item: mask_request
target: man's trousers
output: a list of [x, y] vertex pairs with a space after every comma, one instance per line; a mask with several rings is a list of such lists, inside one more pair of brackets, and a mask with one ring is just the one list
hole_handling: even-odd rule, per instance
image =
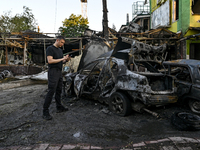
[[44, 101], [43, 109], [44, 111], [48, 111], [50, 105], [52, 101], [52, 99], [55, 93], [55, 98], [56, 106], [57, 108], [62, 107], [61, 102], [61, 96], [63, 80], [62, 79], [62, 70], [61, 70], [57, 68], [49, 68], [48, 73], [48, 92], [45, 98], [45, 103]]

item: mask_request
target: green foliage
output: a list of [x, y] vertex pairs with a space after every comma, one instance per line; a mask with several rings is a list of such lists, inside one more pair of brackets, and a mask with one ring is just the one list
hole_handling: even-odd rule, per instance
[[10, 14], [11, 12], [10, 11], [4, 14], [5, 15], [0, 16], [0, 32], [10, 32], [10, 30], [12, 27]]
[[84, 31], [89, 27], [88, 25], [89, 23], [87, 17], [86, 19], [81, 16], [82, 15], [77, 16], [73, 14], [71, 14], [71, 15], [68, 19], [66, 18], [63, 22], [63, 27], [61, 27], [59, 28], [59, 32], [65, 37], [76, 37], [81, 36]]
[[11, 11], [8, 12], [3, 14], [4, 15], [0, 16], [0, 32], [19, 32], [27, 30], [33, 30], [33, 32], [36, 28], [37, 23], [36, 22], [34, 16], [29, 8], [25, 6], [23, 6], [23, 13], [21, 14], [17, 14], [13, 17], [9, 14], [11, 14]]

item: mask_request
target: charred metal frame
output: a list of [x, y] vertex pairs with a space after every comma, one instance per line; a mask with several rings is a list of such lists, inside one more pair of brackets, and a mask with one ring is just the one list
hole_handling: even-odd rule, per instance
[[[32, 33], [24, 33], [26, 34], [20, 33], [16, 33], [12, 34], [6, 33], [0, 33], [3, 37], [4, 34], [5, 36], [4, 38], [0, 38], [0, 47], [3, 47], [3, 49], [1, 49], [5, 51], [5, 55], [6, 59], [5, 64], [0, 64], [0, 66], [5, 65], [9, 65], [8, 62], [8, 47], [12, 48], [19, 49], [19, 51], [22, 51], [23, 59], [23, 63], [22, 65], [26, 66], [27, 60], [27, 46], [30, 44], [39, 45], [43, 45], [44, 47], [44, 54], [45, 66], [46, 64], [46, 45], [53, 44], [56, 39], [55, 37], [43, 38], [38, 38], [36, 37], [42, 35], [41, 33], [34, 33], [30, 32]], [[66, 38], [66, 40], [79, 40], [79, 49], [82, 49], [83, 46], [82, 41], [83, 38]], [[31, 38], [30, 36], [36, 36]], [[45, 34], [49, 34], [51, 33], [47, 33]], [[11, 37], [13, 36], [17, 36], [15, 37]], [[18, 36], [22, 36], [21, 37], [17, 37]], [[9, 36], [9, 37], [5, 37], [7, 36]]]
[[[177, 97], [175, 93], [174, 81], [172, 77], [162, 73], [152, 66], [151, 63], [161, 64], [165, 59], [162, 55], [166, 49], [165, 45], [160, 46], [156, 47], [145, 44], [137, 41], [133, 39], [123, 37], [118, 39], [118, 42], [114, 50], [108, 53], [108, 55], [103, 55], [88, 64], [83, 68], [75, 73], [65, 75], [66, 80], [67, 90], [72, 90], [75, 94], [74, 96], [78, 98], [84, 95], [95, 100], [99, 100], [101, 102], [109, 103], [109, 99], [117, 92], [124, 93], [134, 105], [139, 102], [146, 106], [157, 105], [165, 105], [165, 104], [177, 102]], [[139, 70], [138, 65], [142, 64], [145, 63], [146, 70], [144, 71]], [[138, 68], [135, 70], [131, 70], [131, 67], [128, 66], [133, 64]], [[141, 58], [143, 52], [147, 55], [147, 59]], [[151, 53], [155, 56], [153, 59], [148, 57]], [[140, 58], [134, 59], [136, 54], [140, 56]], [[127, 56], [122, 57], [123, 53]], [[153, 68], [155, 69], [150, 69], [149, 67]], [[96, 70], [98, 67], [99, 71]], [[128, 56], [128, 59], [125, 57]], [[86, 70], [86, 73], [83, 71]], [[161, 58], [158, 60], [157, 58]], [[97, 65], [101, 64], [101, 66]]]

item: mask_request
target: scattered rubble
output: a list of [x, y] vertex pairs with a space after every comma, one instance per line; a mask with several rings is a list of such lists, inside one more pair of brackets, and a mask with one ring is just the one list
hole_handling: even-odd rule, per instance
[[133, 22], [131, 22], [127, 25], [122, 26], [119, 30], [120, 33], [141, 33], [141, 31], [142, 27], [138, 24]]
[[0, 73], [0, 80], [3, 80], [5, 78], [13, 77], [13, 75], [11, 71], [5, 70], [1, 72]]

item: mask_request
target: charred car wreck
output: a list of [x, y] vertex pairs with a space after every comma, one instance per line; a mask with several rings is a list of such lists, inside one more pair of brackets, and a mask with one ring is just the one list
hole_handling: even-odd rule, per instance
[[150, 106], [155, 105], [163, 105], [177, 102], [178, 99], [175, 92], [177, 88], [174, 88], [174, 79], [172, 76], [164, 74], [158, 71], [162, 67], [162, 63], [164, 59], [163, 55], [166, 49], [166, 45], [158, 46], [151, 46], [137, 41], [132, 39], [122, 37], [118, 39], [118, 42], [114, 50], [107, 52], [88, 64], [78, 71], [74, 73], [70, 73], [65, 75], [65, 91], [67, 95], [72, 95], [78, 98], [84, 96], [108, 104], [111, 111], [120, 116], [125, 116], [130, 114], [134, 110], [140, 112]]
[[200, 62], [199, 60], [185, 59], [180, 59], [182, 60], [167, 61], [163, 62], [163, 64], [165, 67], [166, 73], [170, 75], [175, 77], [175, 85], [177, 88], [177, 94], [179, 99], [182, 104], [187, 104], [194, 113], [196, 113], [200, 114], [200, 70]]

